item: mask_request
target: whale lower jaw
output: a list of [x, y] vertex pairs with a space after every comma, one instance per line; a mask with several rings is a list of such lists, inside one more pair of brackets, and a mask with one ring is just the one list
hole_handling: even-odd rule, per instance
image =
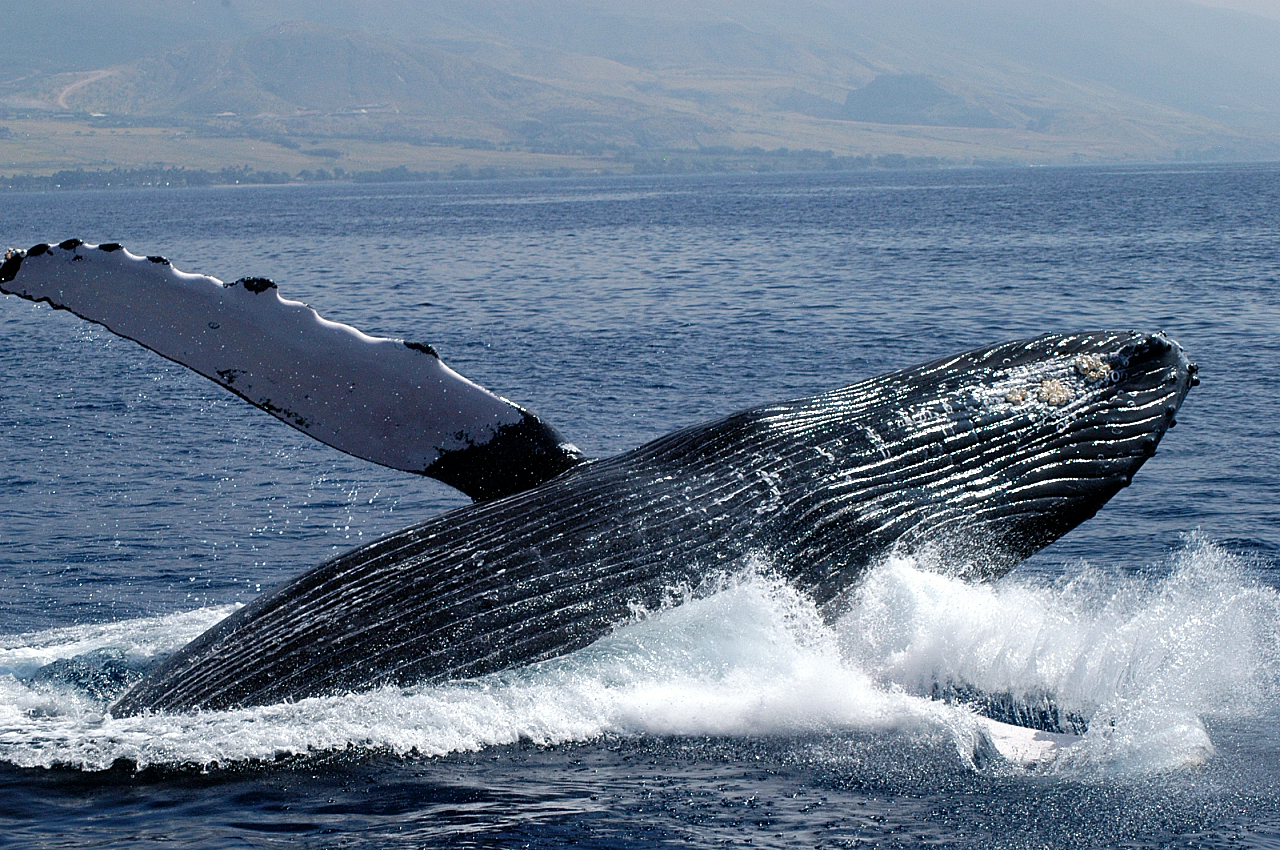
[[1180, 348], [1159, 334], [1091, 333], [1047, 336], [968, 352], [805, 399], [758, 408], [683, 430], [611, 459], [582, 464], [531, 490], [451, 511], [347, 553], [252, 602], [170, 658], [112, 706], [112, 714], [242, 707], [372, 687], [475, 676], [563, 654], [593, 642], [639, 609], [654, 610], [678, 588], [697, 590], [711, 574], [735, 570], [757, 555], [834, 615], [843, 596], [877, 560], [896, 550], [936, 549], [953, 568], [977, 576], [996, 575], [1093, 515], [1153, 453], [1195, 377]]

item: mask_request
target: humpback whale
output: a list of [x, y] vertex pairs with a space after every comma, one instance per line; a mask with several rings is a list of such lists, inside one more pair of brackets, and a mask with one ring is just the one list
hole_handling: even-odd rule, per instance
[[472, 677], [561, 655], [589, 644], [639, 613], [715, 588], [717, 578], [754, 565], [793, 582], [829, 617], [838, 616], [862, 574], [888, 554], [934, 551], [952, 568], [974, 578], [995, 577], [1095, 514], [1155, 451], [1197, 375], [1179, 346], [1161, 334], [1107, 331], [1048, 335], [968, 351], [805, 398], [742, 411], [676, 432], [613, 458], [589, 460], [538, 417], [450, 371], [428, 346], [370, 337], [279, 296], [274, 284], [256, 277], [229, 283], [179, 272], [160, 257], [136, 257], [118, 246], [71, 241], [8, 253], [0, 272], [0, 289], [95, 321], [205, 375], [302, 431], [359, 457], [447, 481], [477, 500], [345, 553], [252, 601], [163, 662], [111, 707], [113, 715], [243, 707], [362, 689]]

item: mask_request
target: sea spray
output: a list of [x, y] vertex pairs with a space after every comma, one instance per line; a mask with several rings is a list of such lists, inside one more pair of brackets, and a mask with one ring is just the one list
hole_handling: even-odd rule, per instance
[[870, 575], [836, 628], [844, 657], [886, 687], [898, 686], [914, 693], [928, 693], [939, 683], [959, 683], [978, 692], [1011, 694], [1029, 701], [1048, 697], [1063, 711], [1085, 718], [1089, 731], [1056, 770], [1101, 769], [1107, 772], [1147, 771], [1202, 761], [1214, 752], [1203, 721], [1213, 717], [1241, 718], [1266, 712], [1280, 680], [1280, 595], [1255, 581], [1248, 564], [1195, 534], [1166, 564], [1146, 575], [1126, 575], [1080, 563], [1069, 568], [1051, 585], [1016, 574], [993, 584], [969, 584], [923, 568], [911, 559], [893, 559]]
[[113, 647], [144, 663], [167, 655], [230, 608], [0, 638], [0, 759], [21, 766], [69, 765], [100, 771], [123, 759], [138, 765], [211, 765], [351, 749], [430, 757], [523, 741], [549, 745], [612, 736], [775, 736], [884, 735], [924, 741], [950, 740], [955, 752], [978, 767], [993, 764], [983, 726], [968, 709], [928, 699], [930, 682], [953, 679], [985, 691], [1045, 695], [1088, 718], [1089, 732], [1047, 769], [1080, 775], [1146, 773], [1201, 761], [1214, 751], [1204, 720], [1265, 714], [1279, 678], [1280, 607], [1275, 591], [1252, 580], [1249, 565], [1212, 544], [1193, 537], [1156, 576], [1128, 576], [1078, 563], [1053, 584], [1015, 575], [993, 584], [970, 584], [908, 559], [893, 559], [872, 572], [839, 621], [828, 626], [808, 600], [755, 563], [711, 594], [638, 617], [591, 646], [565, 657], [470, 681], [369, 691], [240, 710], [115, 718], [73, 683], [37, 681], [36, 671], [56, 660]]

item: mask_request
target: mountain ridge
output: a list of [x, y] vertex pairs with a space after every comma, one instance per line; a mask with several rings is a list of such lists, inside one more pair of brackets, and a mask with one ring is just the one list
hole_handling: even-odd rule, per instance
[[[774, 0], [637, 1], [622, 11], [595, 0], [406, 0], [214, 2], [186, 4], [163, 0], [99, 0], [96, 18], [136, 22], [151, 8], [146, 40], [131, 30], [115, 45], [90, 27], [82, 51], [29, 45], [0, 59], [0, 121], [62, 120], [179, 128], [190, 139], [271, 138], [293, 151], [311, 145], [383, 166], [389, 153], [357, 154], [355, 142], [428, 148], [459, 139], [513, 153], [626, 156], [646, 151], [815, 149], [841, 156], [926, 156], [960, 165], [987, 159], [1028, 163], [1280, 158], [1280, 62], [1280, 22], [1175, 0], [1049, 0], [1032, 8], [1011, 0], [965, 0], [942, 7], [919, 0], [801, 0], [789, 6]], [[74, 163], [81, 142], [63, 132], [64, 159], [37, 162], [36, 142], [12, 133], [0, 139], [0, 163], [29, 171]], [[81, 0], [49, 0], [66, 21], [82, 17], [89, 5]], [[184, 166], [180, 158], [139, 151], [138, 162]], [[13, 0], [0, 0], [0, 11], [22, 15]]]

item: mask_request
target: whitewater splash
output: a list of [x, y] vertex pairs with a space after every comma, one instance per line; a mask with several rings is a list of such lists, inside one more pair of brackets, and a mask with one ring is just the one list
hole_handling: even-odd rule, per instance
[[110, 699], [74, 677], [49, 676], [59, 660], [108, 653], [134, 670], [159, 661], [235, 608], [225, 605], [176, 615], [0, 638], [0, 760], [25, 767], [64, 765], [100, 771], [123, 759], [136, 765], [212, 765], [346, 749], [431, 756], [529, 740], [542, 745], [591, 740], [602, 736], [884, 734], [949, 741], [964, 760], [989, 770], [997, 729], [970, 708], [930, 698], [941, 684], [1029, 699], [1051, 697], [1062, 711], [1084, 719], [1089, 729], [1050, 763], [1037, 764], [1037, 751], [1021, 760], [1043, 771], [1082, 773], [1145, 773], [1201, 762], [1214, 753], [1206, 721], [1266, 714], [1280, 684], [1280, 594], [1253, 580], [1247, 565], [1210, 543], [1192, 537], [1160, 578], [1126, 577], [1080, 564], [1053, 585], [1014, 576], [991, 584], [973, 585], [901, 558], [873, 569], [835, 625], [825, 624], [809, 601], [761, 569], [748, 570], [711, 595], [641, 617], [584, 650], [546, 662], [469, 681], [404, 689], [397, 687], [250, 709], [114, 719], [103, 712]]

